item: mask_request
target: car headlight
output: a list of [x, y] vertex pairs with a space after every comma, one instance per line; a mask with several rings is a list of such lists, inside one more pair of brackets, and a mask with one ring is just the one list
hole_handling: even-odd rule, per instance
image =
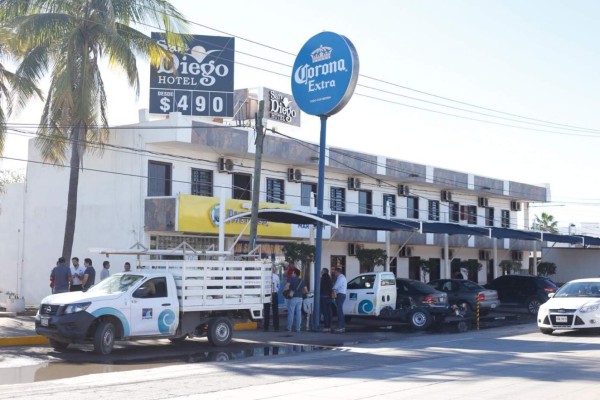
[[581, 307], [579, 311], [579, 312], [583, 313], [594, 312], [598, 310], [600, 306], [600, 304], [596, 303], [592, 304], [587, 304]]
[[91, 302], [86, 302], [82, 303], [78, 303], [66, 305], [64, 312], [66, 314], [76, 313], [78, 312], [85, 311], [91, 304]]

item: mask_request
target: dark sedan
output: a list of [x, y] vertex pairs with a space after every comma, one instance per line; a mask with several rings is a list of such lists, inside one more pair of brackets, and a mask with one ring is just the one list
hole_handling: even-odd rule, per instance
[[448, 300], [451, 305], [457, 304], [466, 304], [469, 312], [476, 312], [478, 302], [479, 304], [480, 315], [485, 315], [497, 307], [500, 303], [496, 290], [487, 289], [473, 281], [461, 279], [442, 279], [429, 282], [430, 286], [437, 290], [442, 291], [448, 294]]
[[430, 286], [422, 282], [414, 280], [402, 278], [396, 278], [397, 292], [397, 308], [404, 307], [415, 306], [426, 307], [432, 315], [447, 314], [449, 309], [448, 295], [446, 293], [436, 290]]

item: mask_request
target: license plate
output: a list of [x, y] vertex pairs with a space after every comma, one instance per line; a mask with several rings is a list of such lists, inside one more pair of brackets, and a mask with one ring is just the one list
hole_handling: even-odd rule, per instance
[[40, 323], [43, 326], [48, 326], [49, 324], [49, 318], [42, 317]]
[[496, 303], [492, 303], [491, 306], [492, 309], [496, 308], [497, 304]]
[[567, 316], [556, 316], [556, 322], [559, 323], [567, 323], [568, 321], [568, 320]]

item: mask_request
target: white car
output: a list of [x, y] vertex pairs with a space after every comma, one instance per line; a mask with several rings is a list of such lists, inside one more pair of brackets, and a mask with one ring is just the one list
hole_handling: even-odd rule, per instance
[[567, 330], [600, 328], [600, 278], [589, 278], [587, 279], [580, 279], [571, 281], [562, 286], [556, 293], [550, 295], [550, 299], [540, 306], [537, 318], [537, 323], [540, 330], [543, 334], [550, 334], [555, 330]]

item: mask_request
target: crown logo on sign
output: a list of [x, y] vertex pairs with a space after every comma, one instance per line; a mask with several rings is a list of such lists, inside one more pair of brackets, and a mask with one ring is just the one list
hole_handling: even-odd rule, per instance
[[320, 47], [311, 52], [311, 56], [313, 63], [329, 59], [331, 58], [332, 51], [332, 47], [324, 47], [322, 44]]

